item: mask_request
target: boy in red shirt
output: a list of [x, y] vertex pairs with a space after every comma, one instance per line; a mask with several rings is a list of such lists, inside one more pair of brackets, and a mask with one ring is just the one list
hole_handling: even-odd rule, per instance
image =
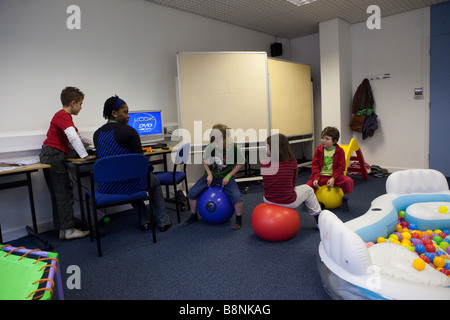
[[346, 211], [348, 210], [348, 195], [353, 191], [353, 181], [351, 178], [344, 175], [346, 163], [345, 156], [345, 152], [337, 143], [340, 136], [339, 130], [336, 127], [329, 127], [324, 128], [321, 134], [321, 144], [317, 147], [313, 157], [310, 180], [306, 183], [313, 189], [326, 184], [330, 189], [334, 186], [341, 187], [344, 193], [342, 209]]
[[54, 226], [56, 230], [60, 229], [60, 239], [71, 239], [83, 237], [89, 234], [89, 232], [78, 230], [75, 226], [73, 207], [73, 192], [66, 161], [71, 145], [81, 158], [87, 160], [94, 159], [96, 156], [89, 156], [84, 146], [85, 145], [93, 144], [92, 140], [80, 134], [74, 124], [72, 119], [72, 115], [76, 115], [81, 111], [84, 95], [79, 89], [72, 87], [67, 87], [61, 91], [61, 100], [63, 107], [52, 118], [47, 134], [47, 138], [44, 142], [40, 155], [40, 162], [51, 165], [50, 169], [44, 169], [44, 176], [51, 196]]

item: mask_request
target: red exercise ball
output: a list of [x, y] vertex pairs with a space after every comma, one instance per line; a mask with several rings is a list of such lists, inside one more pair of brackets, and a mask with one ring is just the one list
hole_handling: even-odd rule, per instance
[[260, 203], [253, 211], [251, 218], [251, 225], [256, 235], [265, 240], [272, 241], [284, 241], [293, 238], [298, 232], [300, 225], [300, 219], [296, 210], [276, 205], [265, 203]]

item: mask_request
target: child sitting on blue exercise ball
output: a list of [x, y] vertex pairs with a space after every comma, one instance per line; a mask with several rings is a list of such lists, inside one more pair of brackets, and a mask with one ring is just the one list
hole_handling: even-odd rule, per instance
[[184, 225], [189, 225], [194, 222], [198, 221], [197, 208], [197, 200], [204, 190], [211, 185], [216, 185], [223, 186], [223, 190], [233, 204], [236, 215], [236, 221], [233, 227], [234, 230], [239, 230], [242, 226], [242, 222], [243, 202], [240, 191], [236, 182], [234, 176], [242, 167], [245, 162], [245, 158], [239, 146], [235, 143], [231, 134], [231, 129], [223, 124], [217, 124], [212, 127], [210, 135], [210, 142], [204, 150], [202, 163], [205, 170], [204, 174], [188, 192], [187, 197], [189, 201], [191, 211], [191, 215]]

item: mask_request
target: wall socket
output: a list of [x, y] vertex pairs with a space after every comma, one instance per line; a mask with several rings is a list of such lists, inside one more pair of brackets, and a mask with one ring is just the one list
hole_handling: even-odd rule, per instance
[[176, 124], [166, 124], [164, 127], [164, 134], [167, 136], [172, 136], [173, 132], [178, 128], [178, 125]]
[[423, 88], [415, 88], [414, 91], [414, 99], [418, 100], [423, 99], [424, 95], [423, 97]]

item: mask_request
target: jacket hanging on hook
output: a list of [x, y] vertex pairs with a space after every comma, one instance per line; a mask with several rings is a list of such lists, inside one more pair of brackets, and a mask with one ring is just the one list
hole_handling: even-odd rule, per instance
[[353, 131], [361, 132], [364, 141], [368, 136], [373, 136], [374, 132], [378, 127], [377, 115], [375, 114], [374, 107], [374, 99], [369, 81], [366, 77], [358, 87], [354, 95], [352, 103], [352, 118], [350, 122], [350, 126]]

